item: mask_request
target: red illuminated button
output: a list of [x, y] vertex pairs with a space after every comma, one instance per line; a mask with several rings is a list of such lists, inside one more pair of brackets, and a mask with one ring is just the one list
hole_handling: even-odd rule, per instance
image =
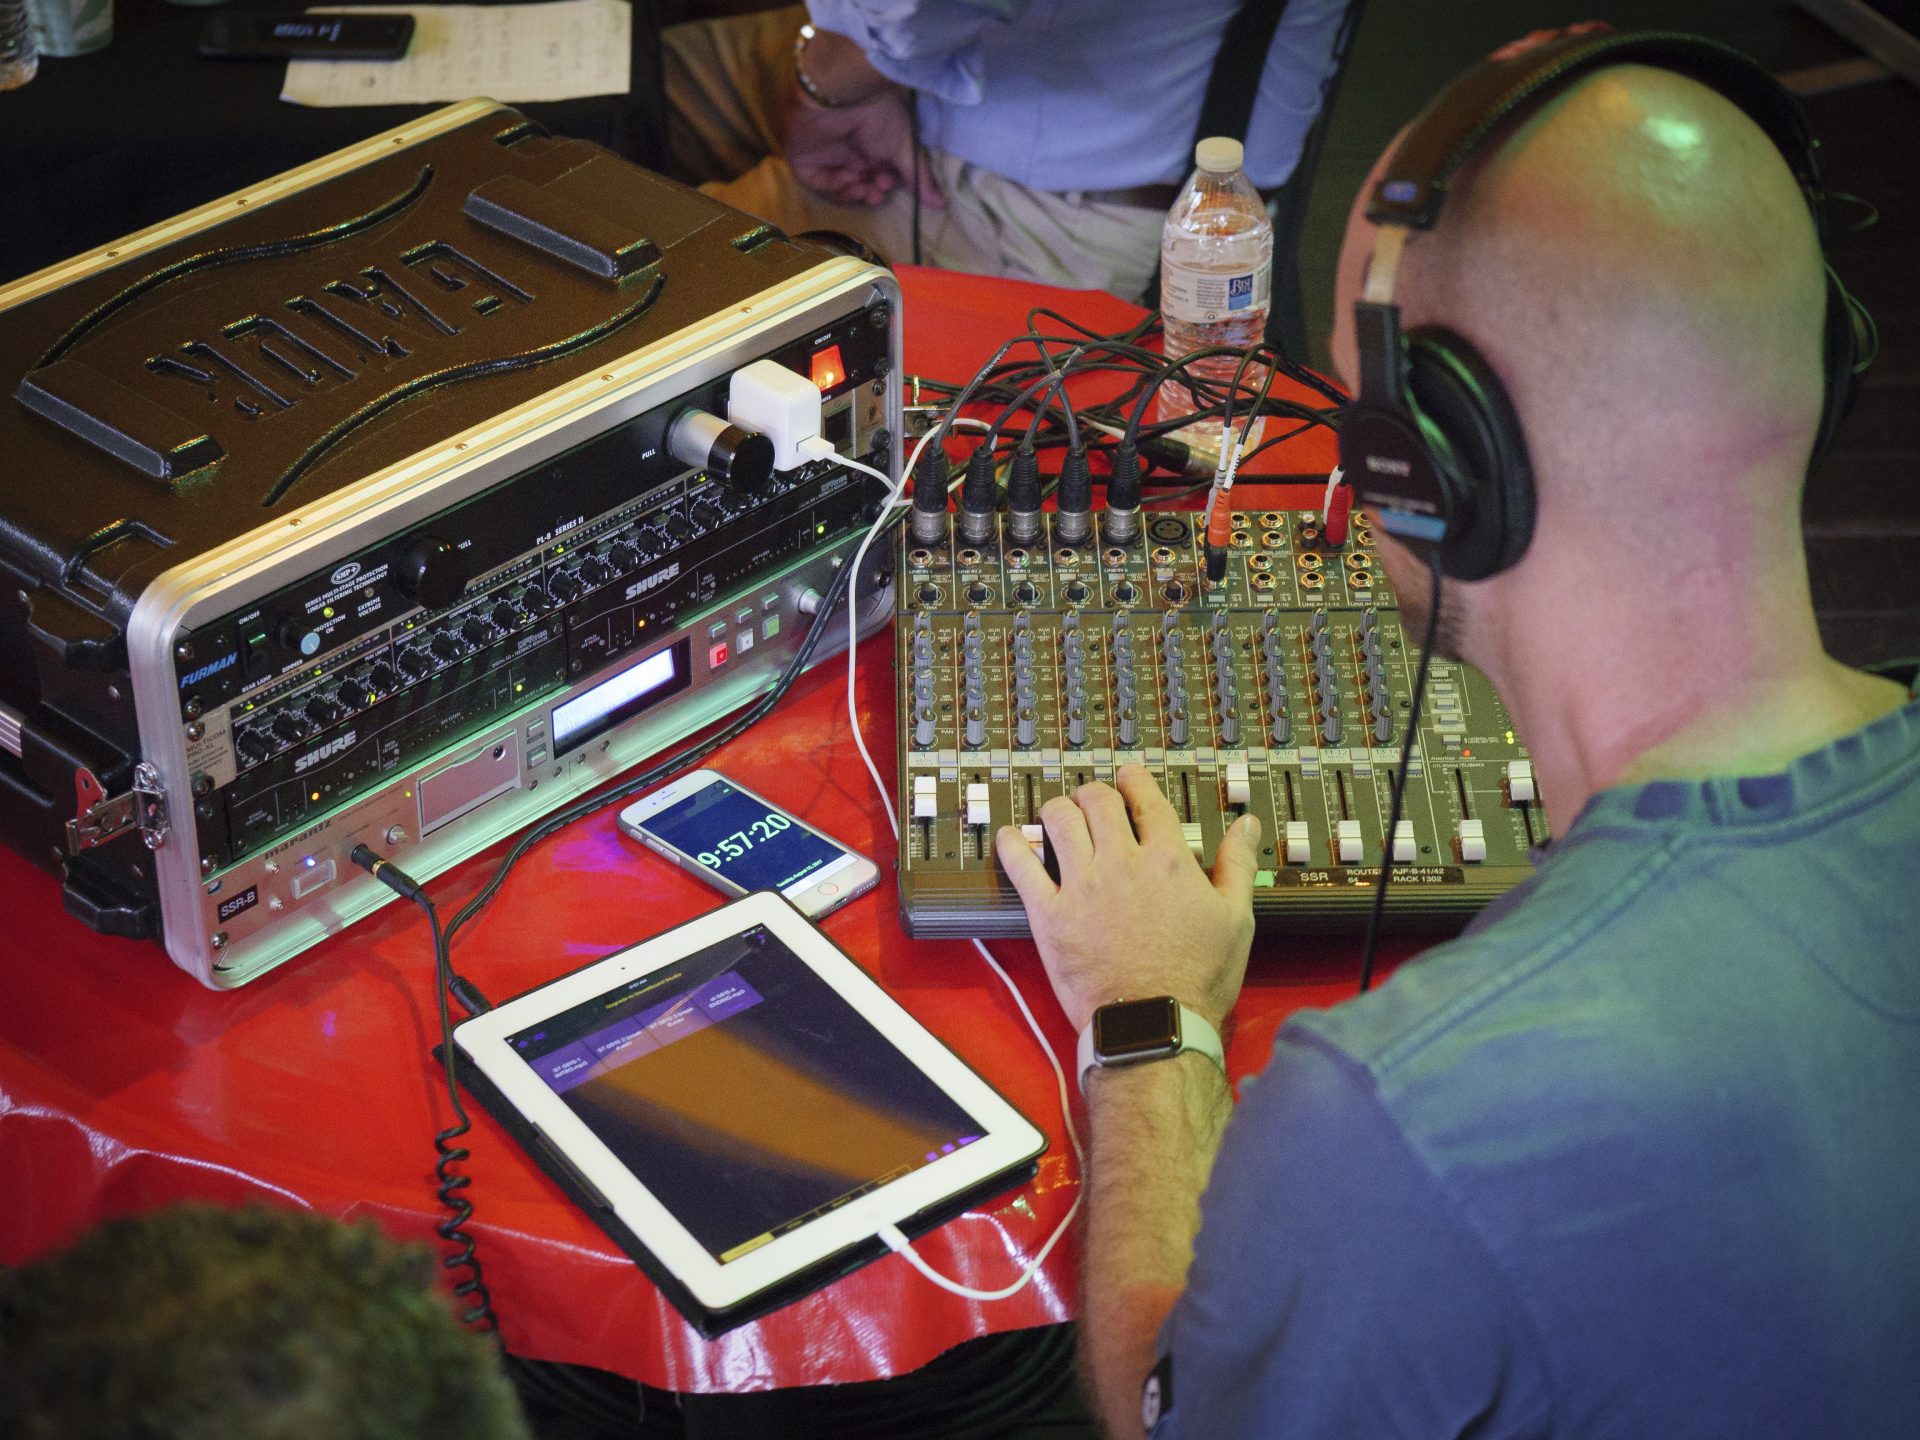
[[728, 662], [729, 654], [729, 647], [724, 641], [710, 645], [709, 654], [709, 670], [719, 668]]
[[837, 344], [827, 346], [812, 355], [810, 363], [810, 378], [813, 384], [825, 393], [842, 383], [847, 378], [840, 348]]

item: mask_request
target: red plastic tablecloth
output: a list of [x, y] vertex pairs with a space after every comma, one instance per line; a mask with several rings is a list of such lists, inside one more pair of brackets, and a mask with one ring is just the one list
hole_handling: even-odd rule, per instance
[[[437, 1038], [427, 926], [415, 908], [399, 903], [235, 993], [213, 994], [173, 967], [155, 944], [100, 937], [63, 914], [55, 883], [10, 852], [0, 853], [0, 1263], [20, 1263], [102, 1221], [187, 1197], [294, 1204], [347, 1216], [373, 1215], [393, 1234], [429, 1241], [440, 1213], [429, 1189], [432, 1132], [449, 1122], [441, 1073], [427, 1053]], [[527, 1357], [591, 1364], [676, 1391], [713, 1391], [865, 1380], [904, 1372], [969, 1337], [1069, 1318], [1074, 1313], [1077, 1248], [1070, 1237], [1018, 1297], [984, 1305], [947, 1295], [890, 1256], [769, 1318], [705, 1342], [476, 1108], [471, 1162], [474, 1229], [508, 1346]], [[892, 885], [825, 920], [824, 929], [923, 1021], [1049, 1133], [1050, 1147], [1034, 1183], [925, 1237], [918, 1248], [937, 1269], [980, 1288], [1004, 1285], [1062, 1219], [1079, 1186], [1049, 1068], [1009, 997], [966, 943], [909, 941], [901, 932]], [[618, 835], [610, 808], [532, 851], [458, 948], [458, 967], [495, 998], [511, 995], [713, 907], [713, 892]], [[780, 709], [711, 762], [890, 867], [893, 841], [848, 735], [842, 667], [831, 663], [804, 677]], [[1141, 312], [1110, 297], [907, 269], [907, 364], [921, 374], [958, 381], [1019, 326], [1029, 305], [1046, 302], [1104, 331], [1123, 328]], [[1260, 943], [1228, 1059], [1236, 1076], [1262, 1067], [1287, 1012], [1340, 999], [1354, 984], [1357, 942], [1308, 940]], [[888, 774], [894, 745], [890, 642], [883, 632], [862, 646], [858, 695], [869, 744]], [[1030, 943], [992, 946], [1044, 1022], [1056, 1054], [1071, 1058], [1073, 1043]], [[498, 846], [432, 885], [444, 915], [473, 893], [498, 859]], [[1333, 455], [1323, 431], [1278, 450], [1278, 470], [1325, 471]]]

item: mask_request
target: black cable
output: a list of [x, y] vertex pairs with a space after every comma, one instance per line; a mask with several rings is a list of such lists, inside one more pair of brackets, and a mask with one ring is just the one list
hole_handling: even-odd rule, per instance
[[1383, 841], [1382, 861], [1366, 928], [1358, 993], [1366, 993], [1370, 987], [1374, 968], [1379, 924], [1382, 917], [1393, 861], [1394, 836], [1400, 819], [1412, 748], [1423, 704], [1424, 688], [1435, 643], [1442, 600], [1442, 571], [1438, 547], [1430, 557], [1431, 575], [1430, 606], [1398, 768], [1392, 789], [1390, 816]]
[[911, 198], [911, 261], [916, 266], [922, 265], [921, 212], [922, 163], [918, 112], [914, 97], [910, 95], [908, 99], [910, 142], [912, 150]]
[[498, 1337], [499, 1330], [473, 1236], [463, 1228], [474, 1212], [472, 1203], [461, 1193], [471, 1185], [471, 1177], [457, 1173], [455, 1168], [471, 1156], [467, 1149], [453, 1144], [471, 1131], [471, 1123], [460, 1096], [457, 1052], [454, 1044], [448, 998], [454, 982], [445, 934], [436, 907], [418, 882], [364, 844], [355, 845], [349, 858], [399, 895], [424, 909], [431, 927], [435, 968], [435, 998], [441, 1033], [441, 1052], [449, 1099], [457, 1121], [434, 1135], [436, 1198], [448, 1214], [436, 1227], [436, 1232], [451, 1249], [440, 1260], [444, 1268], [468, 1273], [451, 1288], [456, 1301], [474, 1300], [459, 1316], [462, 1323]]

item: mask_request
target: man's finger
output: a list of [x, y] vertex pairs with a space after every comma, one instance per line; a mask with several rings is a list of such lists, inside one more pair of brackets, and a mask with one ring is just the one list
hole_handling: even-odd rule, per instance
[[1025, 907], [1030, 910], [1059, 892], [1018, 827], [1005, 826], [998, 829], [995, 838], [995, 850], [1002, 866]]
[[1142, 844], [1169, 845], [1185, 848], [1185, 841], [1178, 816], [1146, 767], [1138, 764], [1127, 764], [1119, 770], [1116, 781], [1132, 819], [1132, 827]]
[[1216, 890], [1225, 898], [1240, 908], [1250, 906], [1252, 889], [1257, 870], [1261, 831], [1259, 819], [1249, 812], [1227, 831], [1216, 853], [1212, 877]]
[[1039, 819], [1052, 843], [1062, 882], [1084, 869], [1093, 859], [1094, 847], [1083, 813], [1073, 801], [1063, 797], [1055, 797], [1042, 806]]
[[1085, 817], [1095, 855], [1134, 849], [1137, 843], [1126, 805], [1118, 792], [1108, 785], [1096, 782], [1079, 787], [1073, 794], [1073, 800]]

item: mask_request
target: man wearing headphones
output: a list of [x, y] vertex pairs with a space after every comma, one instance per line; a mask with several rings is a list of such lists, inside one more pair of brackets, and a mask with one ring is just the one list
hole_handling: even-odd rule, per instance
[[[1209, 879], [1188, 856], [1174, 813], [1141, 768], [1050, 803], [1041, 814], [1060, 864], [1057, 886], [1015, 831], [997, 837], [1059, 999], [1084, 1040], [1091, 1147], [1082, 1324], [1088, 1386], [1112, 1435], [1920, 1435], [1920, 1209], [1920, 708], [1905, 685], [1847, 669], [1823, 654], [1811, 604], [1798, 507], [1810, 455], [1838, 416], [1854, 366], [1851, 305], [1824, 271], [1809, 197], [1818, 173], [1785, 93], [1706, 43], [1579, 36], [1497, 56], [1435, 102], [1361, 190], [1340, 260], [1335, 357], [1360, 398], [1342, 436], [1343, 462], [1370, 508], [1413, 635], [1440, 598], [1436, 648], [1489, 674], [1527, 742], [1560, 835], [1529, 882], [1370, 995], [1290, 1019], [1236, 1113], [1217, 1054], [1248, 957], [1258, 821], [1228, 831]], [[1146, 999], [1180, 1020], [1151, 1063], [1123, 1063]]]

